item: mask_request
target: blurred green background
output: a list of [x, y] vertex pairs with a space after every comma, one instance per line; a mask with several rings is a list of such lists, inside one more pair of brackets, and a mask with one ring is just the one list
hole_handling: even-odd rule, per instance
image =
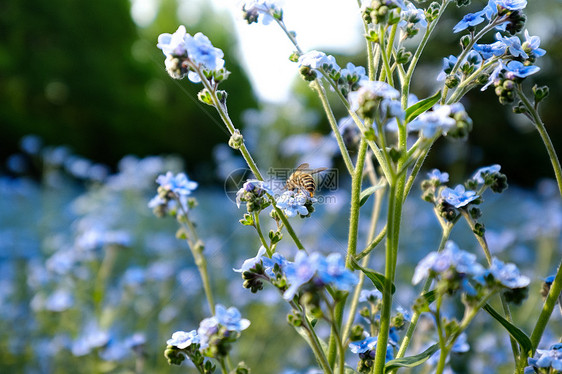
[[[0, 7], [0, 162], [18, 150], [18, 142], [26, 134], [37, 134], [49, 145], [69, 144], [76, 154], [112, 166], [125, 155], [178, 154], [187, 161], [188, 171], [202, 182], [211, 180], [213, 145], [226, 142], [227, 136], [214, 112], [196, 101], [197, 85], [170, 79], [164, 70], [162, 53], [155, 47], [158, 34], [173, 31], [186, 20], [178, 19], [178, 5], [189, 7], [190, 1], [162, 0], [157, 2], [156, 16], [149, 26], [139, 27], [132, 21], [129, 0], [70, 1], [60, 0], [10, 0]], [[552, 176], [550, 165], [538, 135], [523, 117], [511, 115], [509, 107], [501, 107], [490, 88], [487, 92], [473, 91], [464, 99], [475, 124], [469, 143], [455, 143], [441, 139], [427, 164], [461, 174], [480, 165], [500, 163], [512, 182], [529, 187], [539, 178]], [[535, 77], [537, 83], [550, 85], [551, 95], [542, 108], [544, 119], [557, 149], [562, 143], [562, 129], [559, 125], [562, 78], [558, 72], [562, 51], [561, 39], [562, 23], [553, 21], [562, 16], [560, 1], [532, 0], [527, 9], [533, 33], [548, 34], [548, 39], [541, 46], [549, 52], [540, 60], [541, 72]], [[236, 58], [236, 43], [228, 14], [214, 12], [210, 4], [199, 10], [199, 21], [188, 26], [190, 32], [201, 31], [210, 36], [214, 45], [224, 50], [227, 68], [233, 73], [222, 87], [229, 92], [228, 101], [232, 119], [243, 129], [242, 111], [258, 106], [247, 77]], [[468, 8], [450, 10], [426, 55], [414, 80], [414, 91], [420, 98], [432, 94], [436, 87], [434, 78], [444, 56], [458, 53], [457, 37], [450, 34], [451, 27], [467, 12], [481, 9], [485, 1], [474, 1]], [[319, 102], [296, 76], [294, 93], [311, 108], [319, 108]], [[328, 133], [329, 125], [322, 119], [307, 129]], [[341, 66], [351, 60], [364, 65], [362, 56], [337, 56]], [[343, 107], [335, 110], [343, 117]]]

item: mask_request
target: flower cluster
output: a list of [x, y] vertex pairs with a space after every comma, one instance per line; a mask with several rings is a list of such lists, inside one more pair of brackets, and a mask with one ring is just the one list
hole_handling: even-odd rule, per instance
[[253, 180], [248, 180], [244, 183], [242, 188], [237, 192], [236, 197], [236, 203], [239, 209], [242, 202], [246, 202], [247, 210], [250, 213], [257, 211], [261, 211], [271, 204], [267, 195], [272, 193], [271, 189], [262, 181], [251, 179]]
[[310, 194], [306, 191], [300, 189], [298, 190], [291, 190], [285, 191], [276, 199], [277, 205], [288, 217], [293, 217], [298, 215], [302, 218], [309, 217], [314, 210], [313, 204], [318, 201], [316, 198], [310, 197]]
[[164, 175], [157, 176], [156, 181], [159, 185], [156, 195], [149, 202], [148, 207], [153, 209], [155, 215], [162, 217], [168, 214], [179, 217], [185, 215], [194, 202], [189, 200], [188, 196], [198, 187], [198, 183], [190, 180], [185, 173], [179, 173], [175, 176], [172, 172], [168, 172]]
[[282, 16], [283, 14], [281, 8], [277, 5], [275, 1], [271, 0], [249, 0], [244, 3], [242, 7], [243, 17], [249, 24], [260, 22], [264, 25], [268, 25], [275, 19], [282, 20]]
[[529, 366], [525, 370], [525, 374], [540, 373], [557, 373], [562, 372], [562, 343], [557, 343], [550, 346], [548, 350], [537, 349], [537, 353], [539, 354], [539, 358], [529, 358], [528, 360]]
[[447, 135], [456, 138], [465, 138], [472, 129], [472, 122], [461, 103], [456, 103], [451, 105], [434, 105], [433, 110], [421, 114], [408, 125], [408, 129], [420, 132], [421, 137], [430, 139], [437, 135]]
[[174, 34], [164, 33], [159, 36], [157, 47], [161, 49], [166, 58], [165, 63], [166, 69], [172, 78], [177, 79], [181, 79], [188, 75], [189, 80], [195, 83], [201, 82], [201, 77], [204, 76], [208, 79], [212, 79], [217, 83], [227, 78], [228, 73], [224, 68], [223, 51], [214, 47], [208, 38], [203, 33], [197, 33], [193, 36], [186, 32], [185, 26], [181, 25]]
[[[358, 363], [357, 369], [359, 373], [369, 373], [373, 367], [378, 338], [369, 336], [364, 339], [359, 341], [352, 342], [348, 345], [353, 354], [354, 353], [359, 355], [360, 360]], [[394, 358], [393, 346], [389, 343], [387, 347], [385, 360], [388, 361]]]
[[179, 365], [184, 360], [186, 356], [198, 367], [203, 367], [210, 365], [205, 361], [204, 357], [222, 358], [226, 356], [231, 348], [231, 344], [239, 338], [241, 332], [249, 327], [250, 321], [241, 317], [240, 312], [234, 307], [227, 308], [220, 304], [216, 304], [216, 309], [215, 316], [207, 318], [201, 321], [198, 329], [189, 332], [179, 331], [173, 333], [171, 338], [167, 342], [167, 346], [165, 354], [171, 364]]

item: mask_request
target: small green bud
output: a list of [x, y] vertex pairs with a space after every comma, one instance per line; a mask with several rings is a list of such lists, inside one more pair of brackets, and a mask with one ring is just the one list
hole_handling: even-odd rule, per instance
[[411, 59], [412, 57], [412, 53], [408, 51], [407, 52], [405, 48], [401, 48], [397, 53], [397, 62], [400, 64], [404, 64], [408, 63]]
[[236, 150], [240, 149], [244, 141], [243, 136], [238, 129], [235, 129], [228, 142], [228, 145], [232, 148]]
[[402, 152], [399, 150], [393, 147], [391, 147], [388, 152], [390, 157], [392, 161], [396, 163], [400, 158], [402, 156]]
[[368, 307], [363, 307], [359, 312], [360, 316], [364, 317], [365, 318], [370, 318], [370, 311]]
[[463, 49], [467, 48], [471, 41], [471, 36], [469, 35], [465, 35], [460, 38], [460, 44]]
[[298, 62], [298, 60], [300, 56], [299, 52], [298, 51], [294, 51], [289, 57], [289, 60], [292, 62], [296, 62], [294, 63]]
[[473, 230], [474, 234], [475, 234], [480, 237], [483, 237], [485, 232], [485, 226], [481, 223], [477, 222]]
[[507, 302], [512, 303], [516, 305], [521, 305], [522, 301], [526, 299], [528, 295], [528, 287], [524, 287], [522, 288], [511, 289], [507, 289], [504, 291], [504, 295]]
[[243, 225], [248, 226], [254, 226], [254, 219], [252, 215], [248, 213], [246, 213], [241, 220], [238, 221]]
[[439, 14], [439, 12], [441, 5], [437, 2], [432, 2], [429, 6], [425, 11], [425, 15], [427, 22], [431, 23], [432, 22], [436, 19]]
[[379, 39], [378, 33], [374, 30], [370, 30], [367, 35], [365, 35], [366, 40], [374, 43], [378, 43]]
[[371, 141], [375, 141], [376, 137], [375, 131], [371, 128], [366, 131], [365, 132], [365, 137], [366, 139]]
[[309, 66], [302, 65], [299, 71], [303, 79], [307, 81], [314, 81], [317, 77], [317, 73]]
[[472, 207], [469, 209], [469, 213], [472, 218], [473, 219], [477, 219], [481, 217], [482, 215], [482, 214], [481, 210], [477, 207]]
[[250, 374], [251, 371], [249, 367], [247, 367], [245, 363], [242, 361], [243, 362], [239, 362], [235, 370], [231, 371], [230, 374]]
[[350, 335], [349, 337], [351, 341], [358, 341], [363, 339], [364, 328], [362, 325], [358, 324], [354, 325], [353, 325], [350, 331]]
[[470, 4], [470, 0], [456, 0], [457, 5], [458, 7], [467, 6]]
[[211, 93], [208, 91], [209, 90], [205, 88], [198, 93], [198, 98], [201, 102], [211, 106], [214, 106]]
[[164, 355], [168, 361], [169, 365], [181, 365], [181, 363], [185, 360], [185, 356], [180, 349], [176, 348], [178, 347], [168, 345], [164, 351]]
[[533, 95], [534, 93], [535, 103], [538, 103], [544, 99], [549, 95], [549, 87], [547, 86], [543, 86], [539, 87], [535, 84], [532, 89]]
[[452, 88], [456, 87], [459, 83], [460, 81], [458, 77], [457, 76], [447, 75], [446, 79], [445, 80], [445, 84], [448, 88]]

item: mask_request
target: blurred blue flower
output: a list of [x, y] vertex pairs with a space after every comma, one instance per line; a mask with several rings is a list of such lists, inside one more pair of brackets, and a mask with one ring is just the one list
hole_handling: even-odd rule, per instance
[[330, 65], [332, 69], [340, 70], [340, 67], [338, 66], [334, 56], [326, 54], [320, 51], [312, 50], [300, 56], [298, 60], [298, 67], [306, 66], [310, 67], [314, 69], [321, 69], [325, 67], [330, 67]]
[[103, 330], [99, 329], [96, 323], [91, 322], [87, 324], [82, 333], [72, 344], [71, 351], [74, 356], [83, 356], [89, 354], [93, 349], [101, 347], [107, 344], [110, 339], [109, 333]]
[[[529, 358], [528, 361], [529, 364], [537, 368], [551, 368], [558, 372], [562, 372], [562, 343], [556, 343], [551, 346], [548, 350], [543, 350], [537, 349], [536, 351], [540, 356], [537, 358]], [[534, 373], [534, 370], [529, 372]]]
[[377, 300], [382, 300], [382, 294], [378, 289], [374, 289], [372, 290], [361, 290], [359, 298], [359, 302], [369, 302]]
[[415, 25], [417, 29], [422, 28], [426, 28], [428, 24], [426, 19], [424, 10], [416, 8], [412, 3], [408, 3], [405, 9], [403, 8], [401, 12], [401, 20], [397, 25], [403, 29], [411, 25]]
[[155, 181], [164, 189], [168, 191], [172, 191], [174, 193], [178, 196], [185, 196], [190, 195], [192, 191], [198, 187], [198, 182], [190, 181], [185, 173], [179, 173], [174, 176], [173, 172], [168, 171], [165, 175], [159, 175]]
[[456, 125], [456, 120], [450, 117], [452, 106], [444, 105], [440, 106], [436, 106], [432, 111], [424, 112], [411, 122], [409, 124], [409, 130], [420, 131], [421, 136], [425, 138], [431, 138], [438, 133], [446, 134], [450, 129]]
[[377, 337], [368, 337], [360, 341], [352, 342], [349, 345], [349, 347], [352, 352], [356, 354], [364, 353], [368, 351], [375, 350], [377, 341]]
[[446, 172], [442, 172], [437, 169], [433, 169], [431, 172], [427, 173], [428, 178], [432, 180], [437, 181], [442, 184], [447, 183], [449, 180], [449, 174]]
[[528, 66], [525, 65], [519, 61], [510, 61], [506, 66], [507, 73], [506, 74], [506, 78], [513, 79], [513, 77], [524, 78], [533, 74], [534, 74], [540, 70], [540, 67], [532, 65]]
[[442, 70], [438, 75], [436, 79], [438, 81], [444, 81], [449, 73], [450, 73], [457, 62], [458, 60], [456, 56], [452, 55], [448, 56], [450, 57], [443, 58], [442, 65]]
[[471, 202], [479, 198], [475, 191], [470, 190], [466, 191], [464, 186], [459, 184], [453, 189], [446, 187], [441, 191], [441, 197], [448, 203], [452, 205], [457, 208], [460, 208], [465, 206]]
[[280, 9], [276, 2], [271, 0], [248, 0], [244, 2], [242, 9], [244, 13], [246, 13], [244, 18], [249, 21], [259, 19], [263, 25], [267, 25], [274, 20], [271, 13], [279, 12]]
[[500, 6], [506, 9], [514, 11], [515, 10], [520, 10], [524, 9], [527, 5], [527, 0], [490, 0], [489, 5], [495, 4], [496, 6]]
[[539, 48], [540, 44], [540, 37], [536, 36], [530, 36], [528, 30], [526, 29], [524, 33], [525, 37], [525, 42], [523, 42], [522, 46], [525, 51], [538, 57], [544, 56], [547, 52], [543, 49]]
[[296, 294], [300, 286], [308, 282], [313, 277], [316, 272], [318, 263], [318, 254], [314, 253], [309, 257], [304, 251], [299, 251], [297, 254], [293, 263], [287, 263], [284, 269], [289, 286], [282, 297], [286, 300], [291, 300]]
[[499, 41], [489, 44], [475, 44], [473, 48], [476, 51], [481, 54], [484, 59], [488, 59], [494, 56], [500, 56], [505, 54], [507, 47], [505, 44]]
[[486, 90], [489, 86], [499, 80], [501, 72], [504, 70], [505, 66], [501, 60], [497, 62], [497, 64], [493, 71], [490, 74], [488, 82], [482, 87], [481, 91], [482, 91]]
[[451, 350], [452, 352], [459, 353], [465, 353], [469, 351], [470, 349], [470, 345], [468, 344], [467, 337], [466, 333], [462, 332], [455, 341]]
[[492, 264], [485, 274], [491, 274], [497, 282], [506, 287], [512, 289], [523, 288], [529, 285], [530, 280], [527, 276], [521, 275], [519, 270], [515, 264], [509, 263], [506, 264], [498, 259], [494, 257], [492, 260]]
[[454, 33], [456, 33], [464, 30], [468, 28], [468, 27], [472, 27], [476, 26], [484, 21], [484, 11], [479, 11], [481, 12], [474, 13], [470, 13], [466, 14], [460, 22], [455, 25], [453, 29]]
[[431, 271], [438, 273], [442, 273], [453, 267], [457, 273], [463, 276], [467, 275], [473, 277], [480, 276], [484, 273], [484, 269], [480, 264], [476, 262], [476, 256], [468, 252], [461, 250], [453, 241], [448, 241], [445, 246], [444, 250], [440, 252], [431, 252], [420, 261], [416, 267], [412, 280], [412, 284], [417, 284], [423, 279], [429, 275]]
[[200, 349], [205, 349], [208, 347], [211, 336], [215, 334], [219, 331], [219, 320], [215, 317], [210, 317], [202, 320], [197, 331], [197, 335], [199, 336]]
[[484, 184], [485, 182], [485, 178], [487, 175], [491, 175], [499, 172], [501, 168], [500, 164], [495, 164], [490, 166], [486, 167], [479, 168], [475, 173], [472, 178], [472, 179], [476, 180], [476, 182], [480, 184]]
[[281, 268], [281, 271], [284, 271], [290, 263], [284, 256], [276, 252], [273, 254], [272, 258], [264, 257], [262, 259], [265, 273], [271, 278], [275, 277], [273, 270], [276, 264]]
[[346, 268], [344, 259], [342, 257], [340, 253], [332, 253], [327, 258], [319, 257], [318, 261], [317, 270], [318, 278], [325, 283], [331, 283], [338, 289], [348, 291], [352, 289], [354, 285], [356, 285], [359, 279], [353, 272]]
[[198, 344], [200, 340], [196, 330], [193, 330], [189, 332], [181, 331], [177, 331], [173, 333], [171, 339], [167, 340], [166, 344], [172, 346], [182, 349], [186, 348], [192, 344]]
[[355, 66], [352, 62], [348, 62], [345, 68], [341, 69], [340, 73], [342, 78], [349, 82], [358, 82], [362, 80], [368, 79], [365, 68], [362, 66]]
[[224, 326], [230, 331], [240, 332], [245, 329], [249, 327], [250, 321], [244, 318], [241, 318], [241, 315], [237, 308], [231, 307], [227, 309], [221, 304], [217, 304], [216, 309], [215, 316], [219, 323]]
[[157, 48], [161, 49], [165, 56], [171, 55], [178, 56], [182, 56], [186, 55], [187, 51], [185, 43], [185, 39], [187, 35], [185, 26], [180, 25], [177, 30], [174, 34], [164, 33], [159, 35], [158, 39]]

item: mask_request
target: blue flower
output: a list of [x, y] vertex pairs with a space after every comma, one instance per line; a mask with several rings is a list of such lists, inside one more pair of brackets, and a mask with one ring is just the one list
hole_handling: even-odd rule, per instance
[[504, 70], [505, 66], [501, 60], [500, 60], [494, 69], [490, 74], [488, 82], [482, 87], [481, 91], [482, 91], [486, 90], [489, 86], [499, 80], [501, 72]]
[[440, 252], [431, 252], [420, 261], [416, 267], [412, 281], [413, 284], [417, 284], [423, 279], [429, 275], [431, 271], [439, 274], [444, 272], [451, 268], [455, 268], [456, 272], [464, 276], [467, 275], [473, 277], [480, 276], [484, 273], [484, 269], [480, 264], [476, 262], [476, 256], [468, 252], [461, 250], [453, 241], [448, 241], [445, 246], [444, 250]]
[[266, 193], [273, 195], [273, 189], [263, 181], [261, 181], [254, 179], [250, 179], [245, 182], [240, 190], [236, 193], [236, 203], [238, 208], [240, 208], [241, 202], [253, 201], [256, 198], [262, 197]]
[[217, 304], [215, 316], [219, 323], [224, 326], [230, 331], [240, 332], [245, 329], [249, 327], [250, 321], [241, 317], [241, 315], [237, 308], [231, 307], [227, 309], [221, 304]]
[[197, 333], [200, 339], [199, 341], [201, 349], [206, 349], [209, 345], [209, 341], [211, 337], [219, 331], [219, 320], [215, 317], [209, 317], [201, 321], [198, 329]]
[[420, 131], [422, 137], [427, 138], [431, 138], [438, 133], [446, 134], [450, 129], [456, 125], [456, 120], [450, 117], [452, 106], [444, 105], [442, 106], [435, 106], [433, 110], [421, 114], [413, 121], [409, 125], [409, 130], [416, 130]]
[[475, 191], [470, 190], [466, 191], [464, 185], [458, 185], [453, 189], [447, 187], [443, 189], [441, 193], [441, 197], [448, 203], [456, 208], [460, 208], [465, 206], [479, 197]]
[[427, 173], [428, 178], [432, 180], [437, 181], [442, 184], [447, 183], [449, 180], [449, 174], [446, 172], [442, 172], [437, 169], [433, 169], [431, 172]]
[[516, 36], [508, 37], [502, 36], [499, 32], [495, 34], [496, 40], [504, 44], [509, 51], [510, 54], [514, 57], [521, 57], [525, 59], [529, 58], [529, 57], [523, 48], [520, 39]]
[[187, 51], [185, 44], [185, 38], [187, 35], [185, 26], [181, 25], [174, 34], [164, 33], [159, 35], [158, 40], [157, 47], [162, 50], [163, 54], [166, 56], [170, 55], [177, 56], [182, 56], [186, 55]]
[[262, 258], [266, 251], [266, 248], [263, 246], [261, 246], [256, 256], [256, 257], [245, 260], [240, 269], [232, 269], [236, 272], [242, 273], [250, 270], [254, 268], [256, 264], [260, 263], [262, 260]]
[[168, 172], [164, 175], [161, 175], [157, 177], [156, 181], [164, 190], [171, 191], [178, 196], [185, 196], [190, 195], [192, 191], [196, 189], [198, 186], [197, 182], [191, 181], [188, 178], [185, 173], [179, 173], [174, 176], [172, 172]]
[[376, 300], [382, 300], [382, 293], [377, 289], [373, 289], [375, 290], [361, 290], [359, 298], [359, 302], [372, 302]]
[[358, 279], [355, 274], [345, 267], [345, 262], [341, 255], [337, 253], [332, 253], [326, 258], [319, 258], [317, 268], [317, 274], [321, 281], [325, 283], [331, 283], [338, 289], [347, 291], [351, 290], [356, 283], [357, 285]]
[[[223, 68], [225, 63], [223, 59], [224, 55], [222, 50], [213, 46], [208, 37], [201, 33], [198, 33], [193, 36], [189, 35], [186, 36], [185, 41], [188, 57], [192, 60], [194, 64], [201, 66], [208, 70], [215, 70]], [[201, 79], [197, 73], [193, 71], [189, 71], [188, 77], [192, 82], [197, 83], [201, 82]]]
[[245, 18], [249, 23], [253, 23], [257, 20], [259, 15], [262, 15], [259, 19], [263, 25], [267, 25], [274, 20], [271, 14], [279, 12], [280, 8], [276, 5], [274, 1], [268, 0], [247, 0], [243, 5], [242, 9], [245, 14]]
[[293, 217], [297, 215], [305, 216], [309, 214], [307, 207], [305, 205], [309, 200], [315, 203], [316, 199], [310, 197], [305, 195], [305, 192], [301, 191], [296, 192], [291, 190], [289, 191], [285, 191], [282, 195], [277, 198], [277, 206], [284, 211], [285, 214], [289, 217]]
[[495, 3], [496, 5], [512, 11], [524, 9], [527, 5], [527, 0], [490, 0], [490, 3]]
[[341, 69], [340, 73], [342, 78], [351, 83], [358, 82], [362, 80], [366, 80], [368, 79], [365, 68], [362, 66], [356, 66], [350, 62], [346, 64], [346, 68]]
[[552, 368], [558, 372], [562, 372], [562, 343], [556, 343], [549, 348], [549, 350], [543, 350], [537, 349], [536, 351], [540, 356], [537, 358], [529, 358], [528, 363], [533, 366], [539, 368]]
[[271, 278], [275, 277], [273, 270], [276, 264], [281, 268], [282, 272], [290, 263], [285, 257], [280, 254], [276, 252], [271, 258], [265, 257], [262, 258], [265, 273]]
[[167, 345], [174, 346], [180, 349], [184, 349], [193, 344], [198, 344], [200, 340], [199, 335], [198, 337], [197, 331], [193, 330], [189, 332], [181, 331], [177, 331], [173, 333], [171, 339], [167, 340]]
[[455, 341], [451, 350], [452, 352], [459, 353], [465, 353], [469, 351], [470, 350], [470, 346], [467, 341], [467, 337], [466, 333], [462, 332]]
[[443, 65], [442, 70], [437, 77], [437, 81], [444, 81], [448, 73], [449, 74], [450, 73], [457, 62], [457, 57], [453, 55], [451, 55], [447, 58], [443, 58], [442, 67]]
[[314, 50], [304, 54], [300, 56], [298, 60], [298, 64], [299, 68], [303, 66], [308, 66], [314, 69], [318, 69], [331, 67], [333, 69], [340, 70], [340, 68], [337, 64], [335, 58], [332, 56], [316, 50]]
[[491, 44], [475, 44], [473, 48], [476, 51], [481, 54], [484, 59], [488, 59], [494, 56], [502, 56], [507, 51], [507, 47], [503, 42], [497, 41]]
[[492, 266], [487, 270], [486, 274], [491, 274], [497, 282], [506, 287], [512, 289], [523, 288], [529, 285], [530, 279], [525, 276], [520, 274], [519, 270], [516, 265], [511, 263], [505, 264], [501, 261], [494, 257], [492, 260]]
[[540, 37], [536, 36], [530, 36], [527, 29], [524, 33], [525, 37], [525, 41], [522, 45], [522, 46], [526, 53], [532, 54], [538, 57], [544, 56], [547, 52], [543, 49], [539, 48], [540, 44]]
[[401, 10], [401, 20], [397, 25], [403, 29], [409, 26], [413, 25], [417, 26], [416, 29], [422, 28], [426, 28], [428, 24], [425, 15], [424, 10], [416, 8], [412, 3], [408, 3], [406, 9]]
[[357, 354], [366, 353], [364, 352], [375, 350], [377, 341], [377, 337], [368, 337], [360, 341], [352, 342], [349, 345], [350, 350], [354, 353]]
[[390, 99], [398, 99], [400, 96], [400, 92], [385, 82], [378, 81], [362, 80], [359, 82], [360, 88], [356, 91], [352, 92], [348, 95], [351, 109], [355, 111], [359, 109], [360, 101]]
[[481, 12], [473, 13], [469, 13], [463, 17], [463, 18], [460, 22], [455, 25], [453, 29], [454, 33], [456, 33], [464, 30], [468, 28], [469, 27], [474, 27], [483, 22], [484, 20], [484, 11], [479, 11]]
[[485, 177], [488, 175], [496, 174], [500, 171], [501, 167], [498, 163], [487, 167], [483, 167], [477, 170], [473, 176], [472, 179], [476, 180], [476, 182], [480, 184], [484, 184], [485, 182]]
[[506, 78], [511, 79], [515, 77], [524, 78], [533, 74], [534, 74], [540, 70], [539, 66], [529, 65], [531, 66], [526, 66], [519, 61], [510, 61], [506, 66], [507, 73], [506, 74]]
[[291, 300], [296, 294], [300, 286], [308, 282], [314, 275], [316, 273], [319, 255], [316, 252], [309, 257], [305, 252], [299, 251], [295, 258], [295, 263], [287, 263], [284, 270], [286, 275], [287, 280], [290, 286], [285, 292], [283, 296], [284, 300]]

